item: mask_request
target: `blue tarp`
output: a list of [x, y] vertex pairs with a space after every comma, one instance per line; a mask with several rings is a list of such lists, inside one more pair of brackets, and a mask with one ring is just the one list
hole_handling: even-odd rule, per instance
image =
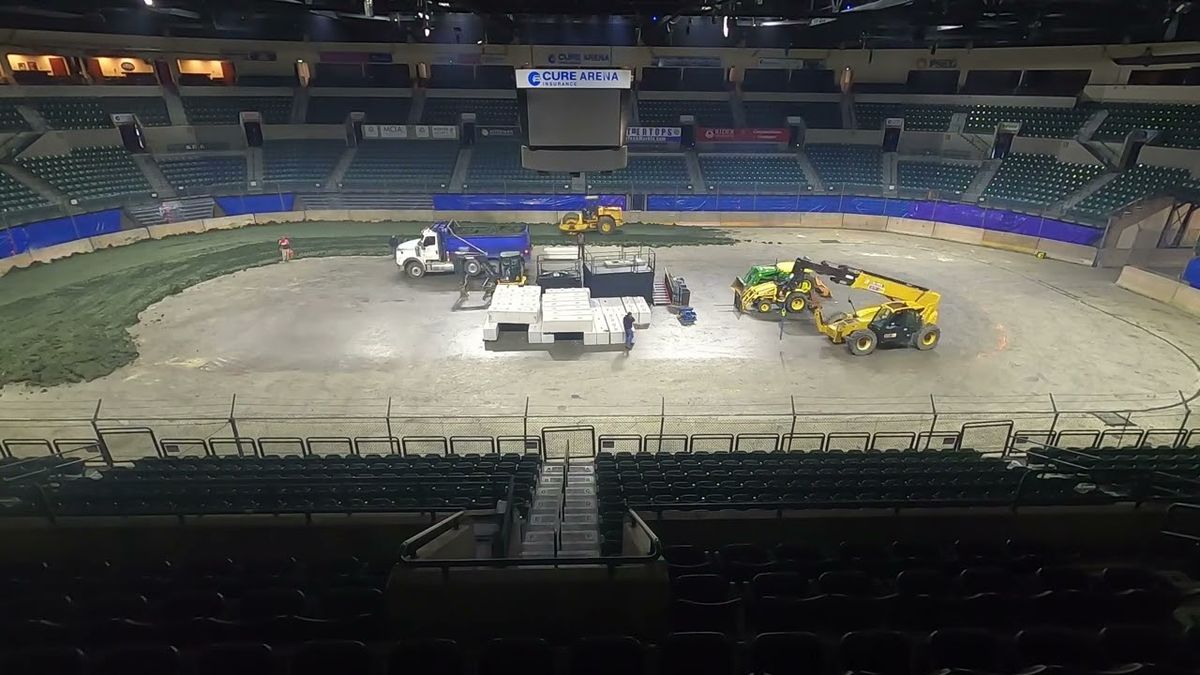
[[[489, 194], [434, 194], [433, 199], [434, 210], [467, 211], [483, 211], [487, 210], [506, 211], [568, 211], [581, 209], [586, 201], [584, 195], [541, 195], [537, 194], [517, 195]], [[601, 195], [598, 200], [600, 205], [627, 208], [625, 195]]]
[[0, 258], [5, 258], [24, 253], [28, 250], [28, 236], [24, 226], [18, 226], [0, 230]]
[[1103, 229], [1034, 215], [957, 203], [838, 195], [778, 196], [699, 195], [693, 196], [649, 195], [646, 204], [647, 211], [721, 211], [764, 212], [831, 213], [900, 217], [955, 224], [1085, 245], [1095, 245], [1103, 235]]
[[104, 211], [29, 223], [23, 226], [27, 236], [28, 249], [40, 249], [80, 239], [118, 231], [120, 227], [120, 209]]
[[295, 200], [295, 195], [291, 193], [277, 194], [249, 195], [238, 196], [216, 197], [215, 200], [225, 215], [237, 215], [293, 211]]

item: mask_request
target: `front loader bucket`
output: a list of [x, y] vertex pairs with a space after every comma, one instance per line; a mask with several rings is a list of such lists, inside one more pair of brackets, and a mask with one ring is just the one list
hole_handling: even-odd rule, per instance
[[736, 277], [730, 287], [733, 291], [733, 303], [735, 308], [739, 311], [744, 311], [742, 299], [745, 291], [745, 285], [742, 279]]

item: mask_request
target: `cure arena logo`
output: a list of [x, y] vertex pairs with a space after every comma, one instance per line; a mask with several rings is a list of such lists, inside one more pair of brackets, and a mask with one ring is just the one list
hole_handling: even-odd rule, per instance
[[531, 87], [538, 87], [541, 83], [541, 76], [539, 72], [535, 71], [531, 71], [528, 76], [528, 81]]

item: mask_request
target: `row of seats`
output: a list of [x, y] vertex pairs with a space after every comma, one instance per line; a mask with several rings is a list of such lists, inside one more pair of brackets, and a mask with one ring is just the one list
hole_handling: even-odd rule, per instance
[[517, 126], [518, 122], [517, 102], [515, 98], [447, 98], [430, 96], [426, 98], [422, 112], [422, 123], [438, 125], [459, 125], [462, 113], [475, 113], [477, 124], [484, 125]]
[[675, 154], [630, 154], [625, 168], [609, 172], [587, 172], [588, 185], [623, 188], [635, 187], [640, 190], [655, 186], [678, 189], [688, 185], [691, 181], [686, 163], [683, 155]]
[[806, 128], [821, 129], [843, 129], [841, 106], [835, 102], [798, 102], [776, 101], [751, 101], [743, 102], [745, 112], [746, 126], [754, 128], [779, 128], [788, 126], [787, 117], [803, 117]]
[[735, 123], [730, 101], [722, 100], [700, 100], [638, 99], [638, 120], [642, 126], [678, 126], [680, 115], [693, 115], [698, 126], [726, 128], [734, 127]]
[[127, 645], [86, 652], [74, 646], [20, 649], [0, 655], [5, 672], [69, 675], [228, 675], [281, 673], [307, 675], [386, 673], [390, 675], [614, 675], [736, 675], [747, 672], [756, 675], [829, 675], [835, 673], [890, 675], [957, 672], [978, 673], [1040, 672], [1048, 668], [1084, 673], [1120, 668], [1117, 672], [1137, 672], [1154, 667], [1183, 668], [1195, 662], [1190, 649], [1178, 632], [1112, 625], [1096, 633], [1031, 627], [1010, 638], [981, 630], [947, 629], [916, 635], [890, 631], [853, 631], [830, 641], [806, 632], [770, 632], [756, 635], [742, 645], [716, 632], [676, 632], [668, 635], [654, 648], [626, 636], [584, 637], [562, 651], [538, 638], [499, 638], [483, 643], [475, 658], [454, 640], [442, 639], [378, 645], [355, 640], [304, 641], [291, 650], [245, 639], [205, 645], [193, 653], [168, 645]]
[[312, 184], [324, 183], [347, 148], [344, 141], [331, 140], [285, 141], [281, 140], [268, 142], [263, 145], [263, 180], [269, 183], [278, 182], [300, 182]]
[[19, 211], [36, 208], [48, 205], [47, 201], [38, 194], [13, 178], [6, 172], [0, 170], [0, 212], [7, 211]]
[[898, 186], [903, 189], [916, 189], [960, 194], [966, 191], [978, 172], [978, 167], [971, 164], [917, 161], [897, 161]]
[[17, 104], [9, 101], [0, 99], [0, 131], [7, 132], [20, 132], [32, 130], [27, 121], [18, 109]]
[[457, 143], [444, 141], [383, 141], [363, 144], [355, 151], [355, 155], [343, 179], [343, 185], [347, 187], [367, 187], [381, 183], [404, 183], [425, 185], [445, 189], [450, 182], [458, 156], [459, 148]]
[[998, 124], [1005, 122], [1019, 122], [1021, 126], [1019, 135], [1033, 137], [1056, 138], [1073, 138], [1093, 112], [1088, 108], [1062, 108], [982, 105], [971, 107], [967, 115], [965, 129], [969, 133], [990, 134], [994, 132]]
[[211, 186], [229, 186], [233, 185], [244, 186], [247, 182], [246, 158], [237, 154], [236, 156], [192, 156], [173, 158], [166, 156], [156, 158], [157, 163], [170, 185], [182, 190]]
[[102, 98], [64, 98], [42, 99], [34, 101], [37, 109], [50, 128], [66, 130], [109, 128], [113, 126], [111, 119], [111, 114], [134, 113], [143, 126], [169, 126], [171, 122], [163, 99], [159, 97], [104, 97]]
[[310, 124], [344, 124], [350, 112], [360, 112], [364, 114], [364, 122], [372, 124], [407, 124], [412, 100], [407, 97], [329, 97], [313, 96], [309, 99], [306, 114], [306, 122]]
[[985, 197], [1040, 206], [1048, 206], [1063, 199], [1103, 173], [1103, 166], [1098, 164], [1079, 164], [1060, 161], [1052, 155], [1015, 153], [1007, 156], [983, 193]]
[[290, 121], [293, 104], [293, 98], [282, 96], [182, 96], [182, 103], [188, 119], [193, 125], [236, 125], [240, 123], [240, 112], [259, 112], [265, 124], [286, 124]]
[[1160, 193], [1169, 188], [1187, 184], [1190, 180], [1190, 174], [1187, 169], [1140, 164], [1123, 171], [1099, 189], [1079, 202], [1074, 208], [1075, 212], [1088, 216], [1105, 216], [1151, 194]]
[[522, 166], [519, 144], [508, 142], [480, 143], [475, 146], [465, 182], [465, 188], [509, 185], [520, 188], [540, 187], [544, 189], [565, 189], [570, 186], [571, 178], [568, 174], [559, 172], [540, 172], [527, 169]]
[[1200, 106], [1193, 104], [1102, 103], [1094, 105], [1094, 109], [1104, 109], [1108, 113], [1093, 137], [1097, 140], [1122, 143], [1126, 135], [1133, 129], [1144, 129], [1157, 130], [1162, 132], [1153, 144], [1170, 147], [1191, 149], [1200, 148]]
[[853, 185], [875, 186], [882, 184], [883, 177], [881, 149], [876, 146], [820, 144], [808, 144], [805, 148], [805, 152], [826, 186]]
[[128, 151], [121, 147], [98, 146], [72, 149], [69, 154], [18, 158], [18, 164], [49, 183], [62, 192], [83, 201], [135, 195], [149, 198], [151, 187]]
[[872, 103], [863, 102], [855, 104], [855, 115], [858, 129], [882, 129], [887, 118], [902, 118], [904, 122], [904, 129], [915, 131], [944, 132], [948, 131], [952, 116], [957, 112], [961, 112], [966, 109], [962, 106], [947, 105], [892, 103]]
[[721, 154], [700, 154], [699, 159], [700, 167], [709, 189], [725, 189], [730, 186], [746, 186], [751, 185], [770, 186], [785, 186], [791, 192], [808, 188], [809, 183], [795, 155], [743, 155]]

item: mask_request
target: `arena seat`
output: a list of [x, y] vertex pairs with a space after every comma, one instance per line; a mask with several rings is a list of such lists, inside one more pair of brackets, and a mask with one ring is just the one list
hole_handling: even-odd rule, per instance
[[18, 158], [18, 164], [40, 177], [62, 192], [81, 201], [89, 201], [124, 196], [149, 196], [152, 190], [144, 175], [124, 148], [113, 146], [74, 148], [69, 154]]
[[594, 186], [625, 188], [641, 190], [654, 189], [665, 189], [676, 190], [685, 188], [691, 181], [684, 157], [677, 154], [629, 154], [626, 168], [610, 172], [587, 172], [587, 182], [589, 187]]
[[457, 143], [449, 141], [369, 141], [361, 144], [356, 151], [355, 156], [343, 179], [343, 185], [347, 187], [364, 187], [383, 184], [399, 184], [430, 185], [443, 189], [448, 186], [458, 157], [459, 147]]
[[457, 125], [461, 120], [461, 113], [475, 113], [477, 124], [486, 125], [517, 126], [518, 122], [517, 101], [512, 98], [452, 98], [430, 96], [426, 98], [422, 112], [422, 124]]
[[491, 189], [508, 186], [518, 190], [529, 189], [562, 191], [571, 183], [571, 177], [565, 173], [545, 173], [528, 170], [521, 165], [520, 144], [511, 142], [498, 141], [478, 144], [474, 148], [464, 187], [471, 189]]
[[748, 188], [767, 191], [780, 190], [791, 193], [807, 190], [811, 188], [803, 171], [794, 155], [745, 155], [704, 153], [699, 155], [700, 169], [710, 190], [735, 191], [739, 188]]
[[28, 123], [18, 110], [16, 103], [3, 100], [0, 100], [0, 131], [11, 132], [29, 131], [31, 128]]
[[880, 148], [876, 146], [855, 145], [809, 144], [804, 149], [814, 168], [828, 187], [844, 185], [878, 186], [882, 184], [882, 154]]
[[163, 99], [158, 97], [97, 97], [95, 98], [54, 98], [40, 99], [36, 101], [38, 110], [50, 128], [64, 130], [109, 128], [113, 126], [110, 115], [121, 113], [131, 113], [136, 115], [143, 126], [169, 126], [170, 120]]
[[22, 211], [48, 205], [48, 203], [43, 197], [15, 179], [5, 172], [0, 171], [0, 212], [9, 211]]
[[282, 140], [265, 142], [263, 146], [263, 179], [267, 182], [295, 182], [322, 183], [327, 179], [346, 148], [345, 142], [340, 140]]
[[182, 96], [182, 103], [188, 119], [193, 125], [235, 125], [240, 123], [240, 113], [244, 111], [255, 111], [260, 113], [264, 122], [268, 124], [287, 124], [290, 120], [294, 100], [287, 96]]
[[309, 99], [306, 115], [306, 122], [310, 124], [344, 124], [350, 112], [363, 112], [365, 117], [365, 123], [380, 124], [407, 124], [412, 99], [405, 97], [321, 97], [315, 96]]
[[1160, 194], [1171, 188], [1184, 185], [1191, 181], [1190, 173], [1186, 169], [1139, 164], [1122, 172], [1114, 179], [1078, 203], [1071, 212], [1090, 218], [1104, 218], [1138, 200], [1154, 194]]
[[1094, 104], [1094, 109], [1103, 108], [1109, 112], [1093, 136], [1094, 140], [1110, 142], [1123, 142], [1128, 132], [1134, 129], [1148, 129], [1162, 132], [1153, 145], [1193, 149], [1200, 148], [1200, 106], [1193, 104], [1105, 103]]
[[638, 99], [638, 115], [639, 123], [644, 126], [678, 126], [680, 115], [694, 115], [699, 126], [727, 128], [734, 126], [733, 114], [728, 101], [698, 100]]
[[1064, 198], [1100, 175], [1104, 168], [1098, 164], [1080, 164], [1061, 162], [1051, 155], [1035, 154], [1011, 154], [1005, 158], [996, 174], [982, 193], [987, 198], [1043, 206], [1048, 206]]
[[1065, 108], [977, 105], [971, 107], [966, 121], [965, 130], [970, 133], [992, 134], [1000, 122], [1021, 122], [1020, 136], [1055, 138], [1073, 138], [1092, 112], [1085, 108]]
[[897, 174], [899, 188], [935, 191], [960, 194], [965, 192], [978, 172], [978, 167], [974, 165], [944, 162], [901, 160], [897, 162]]
[[156, 157], [156, 161], [169, 183], [174, 187], [187, 189], [210, 186], [245, 186], [247, 182], [246, 161], [245, 156], [193, 156], [174, 158], [167, 156]]
[[900, 103], [859, 102], [855, 104], [855, 115], [859, 129], [882, 129], [886, 118], [903, 118], [905, 130], [940, 132], [948, 131], [952, 116], [956, 113], [967, 111], [966, 106]]
[[769, 128], [778, 128], [787, 126], [787, 117], [803, 116], [807, 128], [830, 129], [841, 129], [843, 126], [840, 105], [833, 102], [811, 102], [805, 103], [749, 100], [743, 102], [747, 126], [754, 128], [764, 127]]

